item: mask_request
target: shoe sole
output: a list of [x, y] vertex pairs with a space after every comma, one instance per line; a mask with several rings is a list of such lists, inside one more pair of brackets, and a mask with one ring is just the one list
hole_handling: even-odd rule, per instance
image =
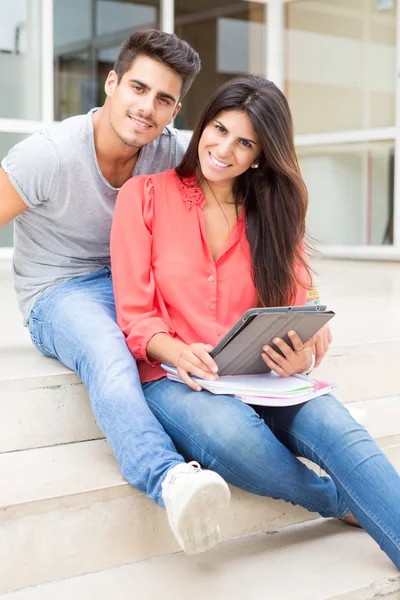
[[219, 527], [219, 518], [225, 511], [229, 504], [231, 494], [227, 485], [224, 481], [216, 480], [198, 488], [187, 501], [186, 506], [183, 507], [179, 521], [179, 527], [176, 528], [176, 534], [179, 542], [186, 554], [191, 555], [202, 553], [210, 549], [220, 541], [221, 537], [221, 533]]

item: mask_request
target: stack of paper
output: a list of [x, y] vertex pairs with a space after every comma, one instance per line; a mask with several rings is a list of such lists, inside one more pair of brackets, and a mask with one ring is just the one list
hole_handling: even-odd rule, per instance
[[[214, 394], [234, 395], [249, 404], [271, 406], [288, 406], [302, 403], [328, 393], [336, 386], [330, 383], [315, 380], [306, 376], [296, 375], [287, 378], [281, 377], [275, 373], [271, 372], [266, 374], [254, 375], [222, 376], [213, 381], [192, 377], [201, 387]], [[168, 378], [177, 382], [184, 383], [174, 367], [163, 364], [162, 366], [167, 373]]]

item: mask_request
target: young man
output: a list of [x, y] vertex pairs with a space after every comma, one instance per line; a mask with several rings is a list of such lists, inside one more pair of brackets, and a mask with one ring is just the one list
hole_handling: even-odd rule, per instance
[[216, 473], [201, 470], [197, 464], [186, 464], [144, 400], [135, 362], [116, 323], [110, 267], [109, 240], [112, 216], [118, 189], [133, 175], [155, 173], [175, 167], [181, 160], [187, 144], [178, 131], [166, 128], [179, 111], [181, 99], [189, 89], [200, 68], [199, 55], [185, 42], [173, 35], [151, 30], [137, 31], [123, 45], [113, 70], [108, 75], [105, 86], [107, 97], [104, 106], [85, 115], [70, 118], [28, 138], [13, 148], [2, 162], [0, 173], [0, 227], [15, 217], [14, 279], [19, 305], [35, 346], [46, 356], [55, 357], [78, 374], [87, 389], [97, 422], [112, 446], [123, 475], [130, 484], [146, 494], [158, 505], [166, 508], [171, 528], [182, 548], [189, 553], [201, 552], [213, 546], [220, 539], [217, 516], [229, 503], [229, 489]]

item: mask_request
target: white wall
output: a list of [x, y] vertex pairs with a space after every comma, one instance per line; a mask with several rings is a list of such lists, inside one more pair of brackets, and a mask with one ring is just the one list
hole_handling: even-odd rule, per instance
[[301, 0], [289, 5], [286, 36], [286, 91], [294, 113], [296, 134], [395, 126], [396, 45], [396, 19], [395, 10], [378, 12], [376, 0], [360, 0], [356, 2], [325, 0], [308, 1]]
[[[40, 96], [41, 66], [40, 31], [40, 0], [13, 0], [0, 0], [0, 49], [4, 51], [0, 53], [0, 118], [18, 118], [36, 120], [41, 120], [41, 100]], [[19, 53], [15, 54], [15, 33], [18, 26], [21, 31]]]

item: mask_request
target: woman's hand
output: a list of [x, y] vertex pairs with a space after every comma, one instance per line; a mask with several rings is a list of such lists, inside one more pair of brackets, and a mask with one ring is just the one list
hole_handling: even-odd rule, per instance
[[305, 371], [311, 366], [313, 350], [315, 343], [315, 337], [311, 338], [305, 345], [301, 340], [297, 334], [293, 331], [289, 331], [288, 335], [293, 345], [294, 350], [280, 338], [274, 338], [273, 342], [282, 352], [283, 356], [279, 353], [269, 346], [263, 346], [263, 350], [262, 357], [267, 366], [274, 372], [283, 377], [287, 377], [297, 373], [301, 373]]
[[175, 364], [179, 375], [184, 382], [195, 391], [200, 391], [202, 388], [188, 375], [190, 374], [202, 379], [213, 380], [217, 379], [218, 368], [215, 362], [209, 354], [213, 348], [213, 346], [201, 343], [194, 343], [182, 349], [179, 354]]

